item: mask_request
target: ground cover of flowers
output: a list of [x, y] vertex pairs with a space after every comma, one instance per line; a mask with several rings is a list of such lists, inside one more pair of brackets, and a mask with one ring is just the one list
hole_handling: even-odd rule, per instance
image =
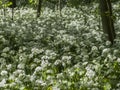
[[[1, 14], [0, 23], [0, 90], [112, 90], [120, 90], [120, 30], [119, 23], [120, 25], [119, 17], [117, 17], [115, 24], [117, 35], [116, 43], [112, 46], [110, 46], [110, 42], [105, 40], [105, 36], [101, 30], [101, 26], [99, 22], [99, 15], [96, 15], [94, 10], [90, 10], [90, 12], [82, 13], [89, 8], [85, 8], [81, 10], [77, 10], [74, 8], [64, 8], [62, 11], [62, 16], [59, 15], [59, 11], [53, 12], [49, 8], [45, 9], [40, 18], [36, 19], [35, 11], [31, 9], [26, 9], [16, 10], [15, 14], [14, 23], [10, 18], [10, 11], [6, 18]], [[116, 15], [117, 16], [118, 12]]]

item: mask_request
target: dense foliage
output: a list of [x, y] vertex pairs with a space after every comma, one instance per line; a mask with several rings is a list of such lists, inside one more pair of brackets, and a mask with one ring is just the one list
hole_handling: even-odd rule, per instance
[[116, 18], [115, 25], [117, 36], [116, 43], [111, 47], [110, 42], [105, 40], [105, 36], [102, 31], [99, 15], [94, 11], [97, 10], [98, 6], [97, 4], [91, 7], [83, 6], [79, 9], [71, 8], [66, 7], [62, 9], [62, 16], [59, 15], [59, 11], [53, 12], [50, 8], [45, 8], [40, 18], [36, 18], [35, 12], [37, 12], [30, 8], [21, 8], [20, 10], [16, 10], [14, 20], [13, 22], [10, 17], [11, 13], [8, 8], [6, 18], [0, 13], [0, 89], [3, 90], [112, 90], [120, 90], [120, 46], [119, 48], [120, 42], [120, 19], [118, 11], [120, 12], [119, 7], [120, 3], [114, 4], [114, 11]]

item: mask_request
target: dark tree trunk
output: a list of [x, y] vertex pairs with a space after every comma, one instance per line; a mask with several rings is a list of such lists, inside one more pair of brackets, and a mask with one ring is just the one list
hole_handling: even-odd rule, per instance
[[13, 2], [11, 3], [13, 4], [8, 7], [12, 8], [12, 21], [14, 17], [14, 9], [16, 6], [16, 0], [9, 0], [9, 2]]
[[114, 41], [114, 40], [116, 36], [114, 28], [113, 20], [112, 15], [112, 8], [110, 0], [98, 0], [100, 1], [100, 5], [101, 17], [102, 21], [103, 31], [108, 35], [108, 39], [113, 45]]
[[42, 0], [39, 0], [38, 4], [37, 13], [37, 17], [39, 17], [41, 13], [42, 4]]
[[12, 8], [12, 21], [14, 18], [14, 8]]
[[5, 18], [6, 15], [6, 9], [4, 5], [3, 12]]
[[16, 6], [16, 0], [9, 0], [7, 1], [12, 2], [12, 5], [8, 6], [11, 8], [15, 8]]

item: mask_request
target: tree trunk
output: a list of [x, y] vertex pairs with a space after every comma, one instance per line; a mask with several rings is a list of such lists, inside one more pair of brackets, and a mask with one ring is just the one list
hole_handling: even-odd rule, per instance
[[59, 0], [59, 7], [60, 17], [61, 15], [61, 0]]
[[38, 5], [37, 13], [37, 17], [39, 17], [41, 13], [42, 4], [42, 0], [39, 0]]
[[100, 1], [100, 5], [101, 17], [102, 21], [103, 31], [108, 35], [108, 39], [113, 45], [114, 41], [114, 40], [116, 36], [114, 28], [113, 20], [112, 15], [112, 8], [110, 0], [98, 0]]
[[9, 0], [9, 2], [13, 2], [11, 3], [13, 4], [8, 7], [12, 8], [12, 21], [14, 17], [14, 9], [16, 6], [16, 0]]
[[9, 2], [12, 2], [12, 5], [8, 6], [11, 8], [15, 8], [16, 6], [16, 0], [9, 0]]

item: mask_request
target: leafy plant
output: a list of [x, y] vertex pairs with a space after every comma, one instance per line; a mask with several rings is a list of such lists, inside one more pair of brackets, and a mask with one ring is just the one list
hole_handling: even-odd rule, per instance
[[[119, 48], [120, 43], [119, 38], [120, 38], [119, 23], [118, 15], [115, 23], [117, 34], [116, 42], [111, 48], [109, 40], [105, 42], [105, 36], [100, 27], [99, 21], [98, 14], [94, 15], [94, 10], [99, 6], [95, 5], [91, 8], [91, 12], [84, 13], [84, 11], [88, 11], [88, 8], [86, 6], [80, 7], [83, 9], [77, 9], [69, 7], [62, 8], [62, 16], [60, 16], [58, 11], [54, 12], [50, 8], [45, 8], [43, 12], [40, 17], [36, 19], [36, 11], [32, 8], [21, 8], [15, 12], [14, 21], [15, 22], [11, 21], [9, 9], [8, 8], [6, 18], [1, 18], [4, 16], [0, 15], [0, 74], [0, 89], [5, 90], [3, 89], [18, 90], [18, 89], [25, 90], [112, 90], [116, 90], [120, 88], [120, 81], [119, 83], [120, 75], [119, 77], [120, 71], [119, 69], [120, 65], [120, 55]], [[115, 11], [119, 8], [114, 8], [115, 15], [119, 13]], [[119, 6], [119, 3], [114, 5], [115, 7]], [[19, 11], [22, 13], [20, 15]]]

